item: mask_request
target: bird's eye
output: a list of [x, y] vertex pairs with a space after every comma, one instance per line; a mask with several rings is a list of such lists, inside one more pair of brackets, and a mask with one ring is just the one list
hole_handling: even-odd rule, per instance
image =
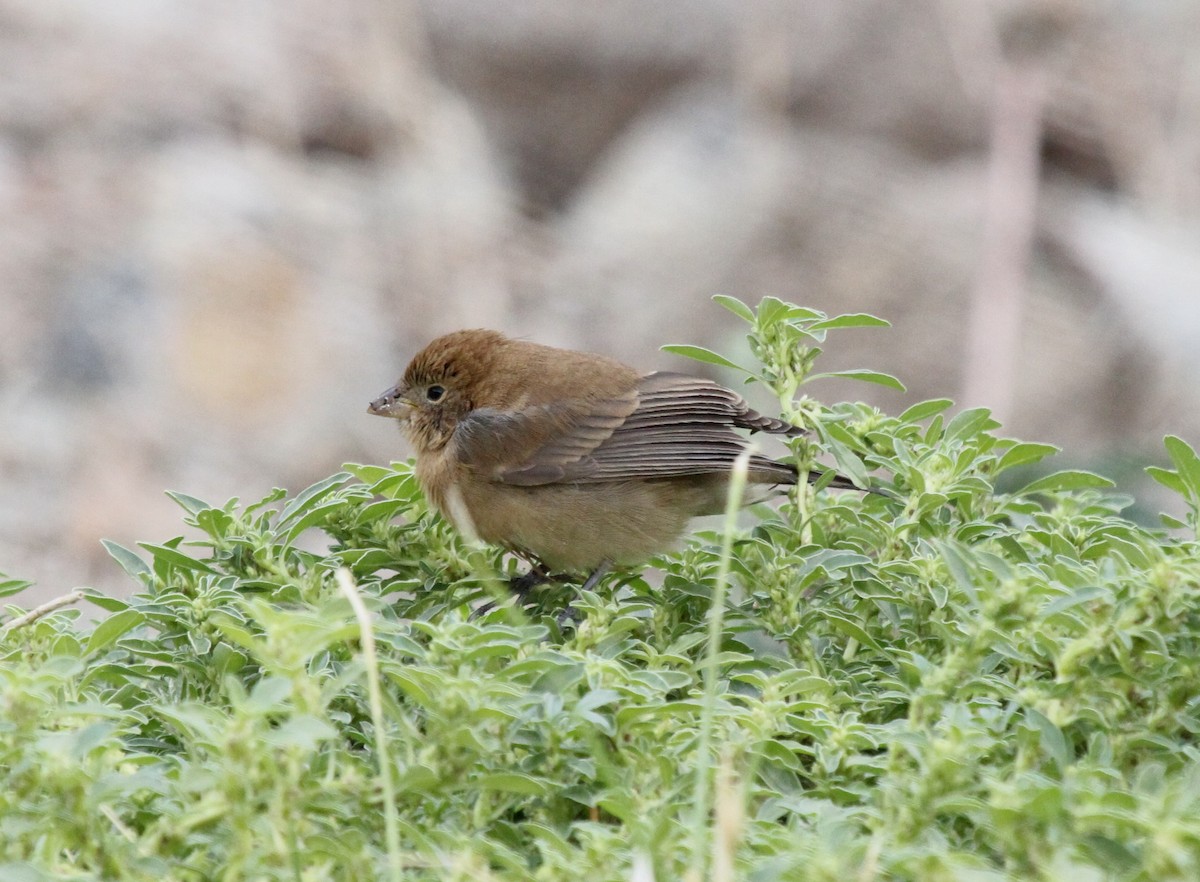
[[441, 399], [445, 392], [444, 386], [436, 385], [430, 385], [426, 391], [426, 397], [430, 402], [435, 402]]

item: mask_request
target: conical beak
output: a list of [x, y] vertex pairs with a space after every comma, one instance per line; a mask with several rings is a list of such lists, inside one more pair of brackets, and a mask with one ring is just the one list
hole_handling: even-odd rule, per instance
[[399, 419], [406, 419], [412, 407], [411, 403], [404, 395], [405, 390], [400, 386], [395, 386], [370, 403], [368, 407], [368, 413], [375, 415]]

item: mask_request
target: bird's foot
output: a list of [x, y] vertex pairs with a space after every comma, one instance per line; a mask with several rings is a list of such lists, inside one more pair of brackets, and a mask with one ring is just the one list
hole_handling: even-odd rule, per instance
[[[524, 607], [529, 603], [531, 594], [535, 588], [552, 581], [559, 581], [558, 577], [552, 575], [542, 564], [533, 564], [530, 570], [524, 574], [512, 578], [507, 581], [507, 586], [519, 607]], [[473, 610], [470, 617], [476, 619], [488, 613], [498, 605], [499, 601], [491, 600], [481, 605]]]
[[[580, 588], [578, 594], [582, 594], [593, 591], [605, 575], [611, 571], [613, 565], [607, 561], [602, 561], [593, 572], [589, 575]], [[556, 618], [560, 630], [570, 627], [577, 627], [582, 619], [582, 614], [569, 603], [560, 612]]]
[[[542, 585], [553, 582], [562, 582], [571, 580], [571, 574], [553, 574], [540, 563], [535, 563], [525, 574], [509, 579], [507, 584], [518, 606], [525, 607], [530, 601], [533, 590]], [[580, 588], [580, 593], [592, 591], [612, 568], [612, 564], [606, 561], [600, 564], [588, 577]], [[582, 618], [581, 614], [568, 602], [556, 617], [560, 629], [569, 626], [574, 627], [578, 625]], [[483, 616], [497, 606], [497, 601], [492, 600], [485, 603], [475, 609], [471, 615], [472, 619]]]
[[573, 629], [577, 628], [582, 620], [582, 614], [569, 603], [559, 611], [555, 619], [560, 632], [567, 630], [569, 628]]
[[555, 580], [555, 577], [551, 574], [541, 565], [535, 565], [531, 570], [520, 576], [514, 577], [508, 581], [508, 588], [517, 599], [520, 606], [524, 606], [528, 601], [533, 590], [539, 586]]
[[580, 589], [580, 593], [593, 591], [605, 575], [607, 575], [612, 569], [612, 563], [608, 561], [602, 561], [592, 573], [588, 577]]

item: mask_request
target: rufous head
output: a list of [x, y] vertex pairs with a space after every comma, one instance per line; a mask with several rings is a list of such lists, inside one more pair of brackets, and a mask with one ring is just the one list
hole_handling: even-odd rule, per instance
[[398, 419], [418, 453], [438, 449], [446, 444], [460, 419], [480, 404], [482, 387], [493, 369], [497, 354], [509, 340], [497, 331], [474, 329], [454, 332], [435, 339], [413, 357], [400, 381], [368, 406], [368, 413]]

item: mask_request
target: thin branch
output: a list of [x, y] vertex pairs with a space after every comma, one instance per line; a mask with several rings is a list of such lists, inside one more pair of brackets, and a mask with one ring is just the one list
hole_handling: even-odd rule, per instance
[[84, 598], [84, 592], [80, 589], [76, 589], [69, 593], [49, 601], [7, 622], [0, 630], [0, 635], [6, 634], [31, 623], [61, 608], [75, 603]]
[[1047, 78], [1036, 61], [1017, 61], [1000, 65], [996, 84], [982, 253], [972, 294], [962, 398], [965, 405], [989, 404], [1001, 421], [1011, 416], [1015, 398], [1022, 312], [1028, 284], [1027, 273], [1033, 247], [1040, 171], [1039, 153]]

